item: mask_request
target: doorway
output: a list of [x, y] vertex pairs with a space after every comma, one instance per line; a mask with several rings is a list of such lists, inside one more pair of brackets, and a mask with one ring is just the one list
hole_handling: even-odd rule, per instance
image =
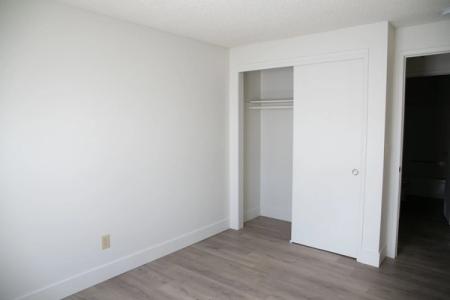
[[442, 251], [450, 251], [450, 228], [449, 224], [450, 210], [450, 94], [450, 53], [407, 58], [406, 62], [403, 151], [401, 197], [398, 242], [398, 256], [414, 253], [420, 253], [422, 258], [426, 257], [429, 263], [435, 263], [438, 267]]
[[[333, 176], [332, 172], [345, 168], [345, 176], [335, 176], [335, 181], [319, 179], [325, 177], [323, 173], [307, 173], [303, 177], [298, 171], [305, 172], [305, 168], [298, 167], [295, 157], [292, 158], [293, 173], [292, 178], [292, 224], [301, 219], [298, 215], [294, 216], [294, 211], [305, 211], [299, 208], [308, 205], [294, 200], [305, 198], [293, 196], [295, 191], [314, 192], [310, 189], [319, 186], [316, 190], [324, 195], [326, 191], [322, 186], [330, 184], [339, 189], [339, 181], [352, 179], [352, 202], [356, 197], [360, 183], [359, 212], [355, 210], [355, 205], [351, 206], [353, 210], [341, 212], [344, 208], [336, 199], [341, 197], [344, 187], [335, 194], [330, 191], [337, 208], [332, 214], [333, 206], [329, 206], [326, 211], [329, 215], [324, 217], [321, 210], [316, 210], [317, 220], [326, 220], [329, 226], [320, 228], [316, 236], [322, 236], [325, 241], [334, 229], [335, 219], [345, 225], [335, 227], [351, 229], [345, 239], [354, 246], [357, 227], [358, 233], [359, 247], [344, 247], [359, 262], [378, 267], [384, 254], [379, 248], [380, 238], [378, 221], [381, 216], [380, 206], [381, 192], [379, 186], [382, 180], [382, 163], [384, 147], [382, 140], [384, 119], [384, 104], [375, 90], [385, 88], [382, 81], [378, 80], [371, 67], [375, 62], [369, 59], [369, 53], [366, 49], [358, 51], [346, 51], [323, 55], [295, 57], [288, 60], [270, 60], [249, 64], [237, 64], [232, 67], [230, 75], [230, 144], [230, 228], [238, 230], [244, 227], [244, 219], [248, 219], [247, 211], [255, 211], [245, 204], [245, 162], [246, 139], [245, 116], [247, 112], [245, 92], [245, 73], [257, 70], [265, 70], [291, 67], [294, 74], [293, 79], [300, 74], [311, 72], [313, 76], [305, 76], [308, 83], [321, 82], [324, 73], [338, 80], [317, 86], [293, 83], [293, 122], [312, 119], [306, 114], [306, 118], [295, 114], [307, 112], [308, 109], [297, 110], [297, 100], [303, 98], [296, 92], [309, 94], [309, 88], [318, 88], [325, 93], [329, 93], [328, 87], [339, 90], [339, 93], [333, 95], [346, 100], [359, 98], [364, 104], [364, 108], [346, 103], [345, 108], [326, 109], [322, 115], [326, 122], [319, 124], [322, 129], [330, 124], [328, 116], [340, 115], [346, 110], [345, 116], [353, 116], [339, 122], [340, 127], [331, 127], [335, 132], [340, 128], [348, 128], [347, 123], [360, 115], [364, 123], [350, 128], [351, 133], [356, 135], [353, 129], [358, 128], [360, 134], [357, 139], [361, 141], [361, 146], [351, 147], [350, 152], [359, 149], [362, 155], [353, 155], [348, 159], [348, 163], [337, 168], [324, 168], [327, 172], [326, 176]], [[343, 152], [346, 158], [348, 154], [341, 148], [350, 147], [350, 143], [340, 142], [326, 147], [320, 147], [333, 155]], [[330, 248], [316, 243], [308, 243], [290, 238], [291, 242], [346, 255], [343, 251]], [[297, 178], [321, 177], [305, 189], [296, 189], [293, 185], [301, 183]], [[302, 150], [307, 143], [294, 134], [292, 143], [297, 145], [297, 150], [292, 151], [294, 155]], [[315, 231], [314, 226], [291, 226], [293, 228]], [[308, 148], [316, 161], [319, 153]], [[315, 137], [316, 127], [310, 127], [313, 134], [307, 138]], [[293, 123], [293, 133], [300, 127]], [[344, 224], [346, 219], [352, 222], [349, 226]], [[356, 108], [362, 108], [355, 114], [351, 114]], [[339, 145], [339, 151], [333, 151], [334, 147]], [[350, 68], [343, 68], [346, 63], [350, 64]], [[323, 165], [321, 156], [318, 164]], [[338, 68], [342, 73], [336, 76]], [[353, 78], [358, 84], [351, 84]], [[320, 233], [328, 230], [326, 236]], [[356, 218], [353, 212], [360, 213]], [[297, 237], [307, 236], [298, 233]], [[350, 89], [342, 88], [349, 85]], [[336, 158], [341, 161], [343, 156]], [[325, 136], [331, 136], [328, 131]], [[313, 145], [318, 140], [312, 140]], [[294, 204], [299, 206], [294, 210]], [[336, 86], [333, 82], [340, 82]], [[304, 161], [309, 165], [311, 161]], [[346, 98], [345, 91], [349, 92]], [[331, 69], [335, 71], [328, 74]], [[325, 70], [320, 70], [322, 65]]]
[[271, 228], [272, 234], [286, 241], [290, 241], [290, 230], [292, 195], [292, 150], [293, 118], [293, 67], [282, 67], [281, 68], [265, 69], [243, 72], [243, 78], [244, 136], [244, 161], [243, 165], [244, 173], [243, 184], [244, 206], [244, 227], [261, 228]]
[[[363, 56], [336, 60], [304, 63], [290, 67], [243, 72], [244, 121], [243, 148], [244, 157], [243, 204], [245, 222], [259, 216], [268, 217], [293, 223], [291, 242], [355, 258], [361, 257], [363, 206], [363, 194], [366, 170], [365, 165], [365, 151], [367, 131], [366, 60]], [[379, 265], [379, 258], [374, 264]]]

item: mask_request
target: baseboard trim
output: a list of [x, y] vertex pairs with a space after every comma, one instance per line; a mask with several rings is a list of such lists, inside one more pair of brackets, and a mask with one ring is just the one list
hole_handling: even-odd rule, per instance
[[381, 250], [378, 252], [380, 253], [379, 264], [380, 265], [382, 264], [387, 255], [386, 254], [386, 250], [387, 252], [386, 246], [383, 246]]
[[219, 233], [229, 228], [229, 219], [224, 219], [217, 222], [197, 229], [174, 238], [146, 248], [104, 264], [85, 271], [31, 292], [17, 298], [14, 300], [45, 300], [60, 299], [68, 296], [99, 283], [145, 264], [207, 238]]
[[261, 213], [261, 217], [262, 216], [273, 219], [287, 222], [292, 222], [290, 218], [286, 218], [282, 216], [277, 215], [273, 215], [265, 214]]
[[357, 259], [358, 262], [361, 263], [379, 268], [380, 264], [384, 260], [385, 256], [386, 249], [384, 246], [382, 249], [378, 251], [368, 250], [363, 249], [361, 250]]
[[257, 208], [253, 208], [245, 211], [244, 216], [244, 221], [248, 221], [253, 219], [259, 216], [260, 216], [260, 210]]

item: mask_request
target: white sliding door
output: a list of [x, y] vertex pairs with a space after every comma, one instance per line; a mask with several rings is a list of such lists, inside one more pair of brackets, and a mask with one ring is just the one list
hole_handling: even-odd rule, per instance
[[365, 147], [366, 110], [365, 59], [348, 60], [300, 65], [294, 67], [294, 132], [292, 242], [309, 246], [353, 257], [357, 257], [361, 245], [362, 225], [362, 183], [364, 176], [364, 168], [363, 163]]

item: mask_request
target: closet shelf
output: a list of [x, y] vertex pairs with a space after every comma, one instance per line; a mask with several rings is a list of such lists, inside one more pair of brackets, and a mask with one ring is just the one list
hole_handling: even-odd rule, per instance
[[249, 106], [248, 109], [255, 110], [273, 109], [291, 109], [294, 107], [291, 105], [284, 105], [280, 106]]
[[247, 100], [246, 102], [249, 104], [254, 104], [253, 106], [249, 105], [247, 109], [255, 110], [276, 109], [292, 109], [293, 107], [292, 105], [294, 100], [291, 98], [288, 98], [284, 99], [259, 99]]
[[257, 104], [261, 104], [278, 103], [293, 103], [293, 99], [291, 98], [289, 99], [264, 99], [252, 100], [248, 100], [247, 103]]

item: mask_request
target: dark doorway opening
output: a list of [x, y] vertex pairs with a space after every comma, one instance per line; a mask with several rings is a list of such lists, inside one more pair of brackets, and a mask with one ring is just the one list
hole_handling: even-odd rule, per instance
[[443, 263], [450, 267], [450, 258], [441, 259], [444, 253], [450, 253], [450, 228], [449, 224], [450, 210], [450, 84], [450, 54], [441, 54], [428, 56], [409, 58], [407, 62], [405, 94], [405, 110], [402, 183], [398, 249], [398, 254], [414, 257], [437, 267]]

